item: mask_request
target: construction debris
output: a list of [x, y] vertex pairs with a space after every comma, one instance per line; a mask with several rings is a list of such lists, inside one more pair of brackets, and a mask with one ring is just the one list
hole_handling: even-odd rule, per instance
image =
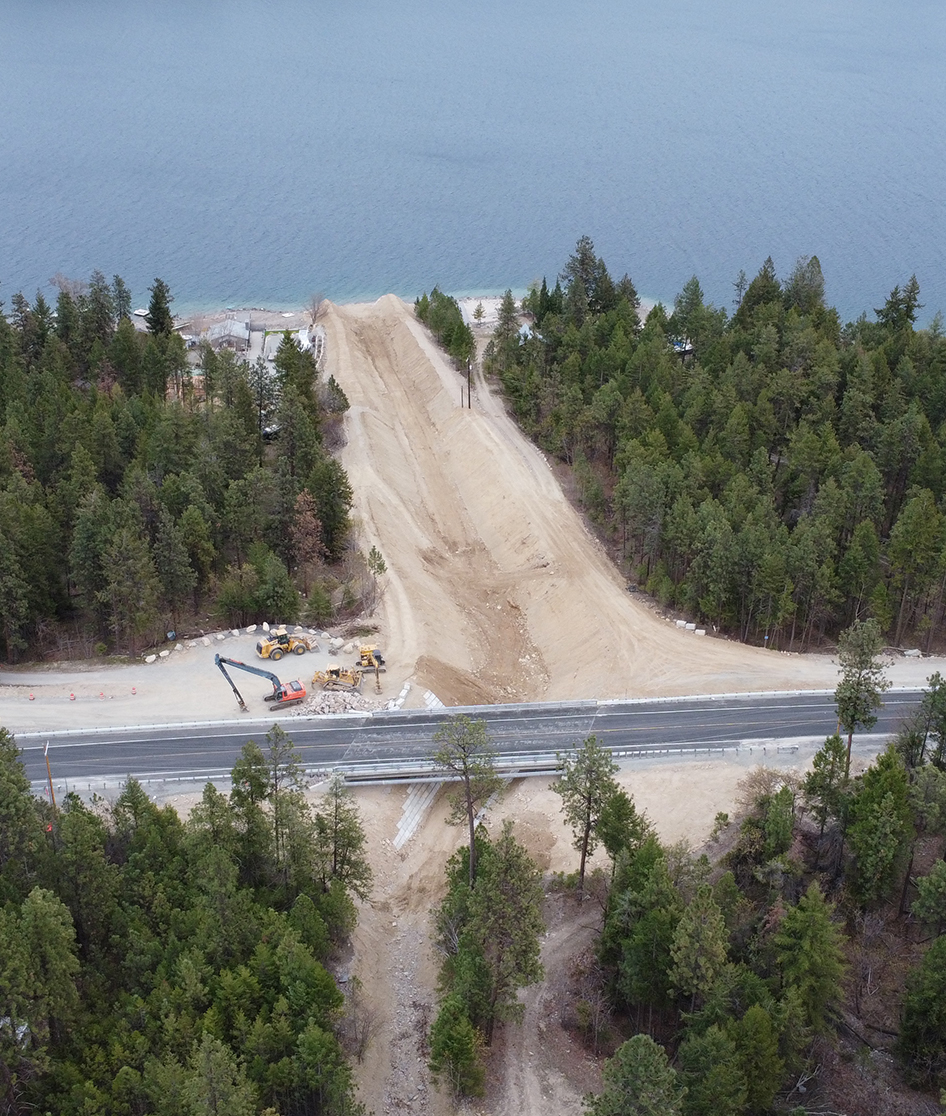
[[323, 691], [311, 694], [307, 700], [292, 713], [297, 716], [334, 714], [350, 712], [371, 712], [383, 707], [383, 703], [365, 698], [358, 692]]

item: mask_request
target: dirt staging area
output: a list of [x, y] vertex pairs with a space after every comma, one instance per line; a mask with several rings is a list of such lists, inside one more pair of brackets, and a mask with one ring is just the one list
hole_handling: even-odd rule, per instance
[[[363, 546], [378, 545], [389, 569], [380, 615], [389, 658], [448, 705], [835, 687], [837, 666], [826, 656], [785, 655], [681, 631], [629, 595], [618, 572], [565, 498], [544, 456], [522, 436], [497, 397], [480, 378], [475, 388], [472, 409], [461, 408], [462, 377], [450, 367], [406, 304], [391, 295], [375, 303], [327, 308], [327, 369], [339, 381], [351, 402], [344, 462], [354, 485]], [[914, 661], [917, 685], [936, 668]]]

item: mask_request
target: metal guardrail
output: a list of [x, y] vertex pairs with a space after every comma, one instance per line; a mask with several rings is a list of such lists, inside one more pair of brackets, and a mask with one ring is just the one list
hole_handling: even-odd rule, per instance
[[[446, 774], [430, 760], [423, 760], [351, 761], [328, 766], [306, 767], [306, 773], [315, 783], [340, 774], [348, 786], [445, 782], [459, 781]], [[692, 744], [657, 744], [615, 747], [610, 750], [615, 759], [654, 758], [745, 751], [746, 744], [730, 741]], [[551, 777], [558, 772], [561, 752], [501, 754], [495, 758], [495, 771], [504, 778]], [[206, 771], [184, 774], [143, 773], [135, 778], [145, 787], [155, 784], [183, 787], [203, 787], [208, 781], [217, 785], [231, 782], [230, 771]], [[117, 776], [103, 778], [66, 780], [55, 785], [57, 796], [71, 790], [84, 797], [116, 790], [126, 778]], [[776, 753], [796, 753], [799, 749], [798, 743], [784, 744], [773, 741], [763, 747]], [[46, 781], [33, 781], [33, 792], [41, 796], [46, 790]]]

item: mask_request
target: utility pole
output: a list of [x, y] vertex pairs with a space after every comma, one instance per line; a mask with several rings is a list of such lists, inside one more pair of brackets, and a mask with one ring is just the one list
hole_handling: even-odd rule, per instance
[[471, 399], [471, 388], [472, 366], [472, 360], [468, 357], [467, 366], [468, 377], [467, 394], [467, 399], [468, 409], [471, 409], [472, 404]]

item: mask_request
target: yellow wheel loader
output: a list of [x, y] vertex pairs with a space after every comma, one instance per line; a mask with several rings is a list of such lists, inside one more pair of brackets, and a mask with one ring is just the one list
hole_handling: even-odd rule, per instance
[[306, 636], [288, 634], [285, 628], [280, 628], [272, 631], [258, 643], [256, 649], [261, 658], [277, 661], [286, 654], [293, 653], [300, 655], [311, 650], [316, 650], [318, 646], [313, 640]]

